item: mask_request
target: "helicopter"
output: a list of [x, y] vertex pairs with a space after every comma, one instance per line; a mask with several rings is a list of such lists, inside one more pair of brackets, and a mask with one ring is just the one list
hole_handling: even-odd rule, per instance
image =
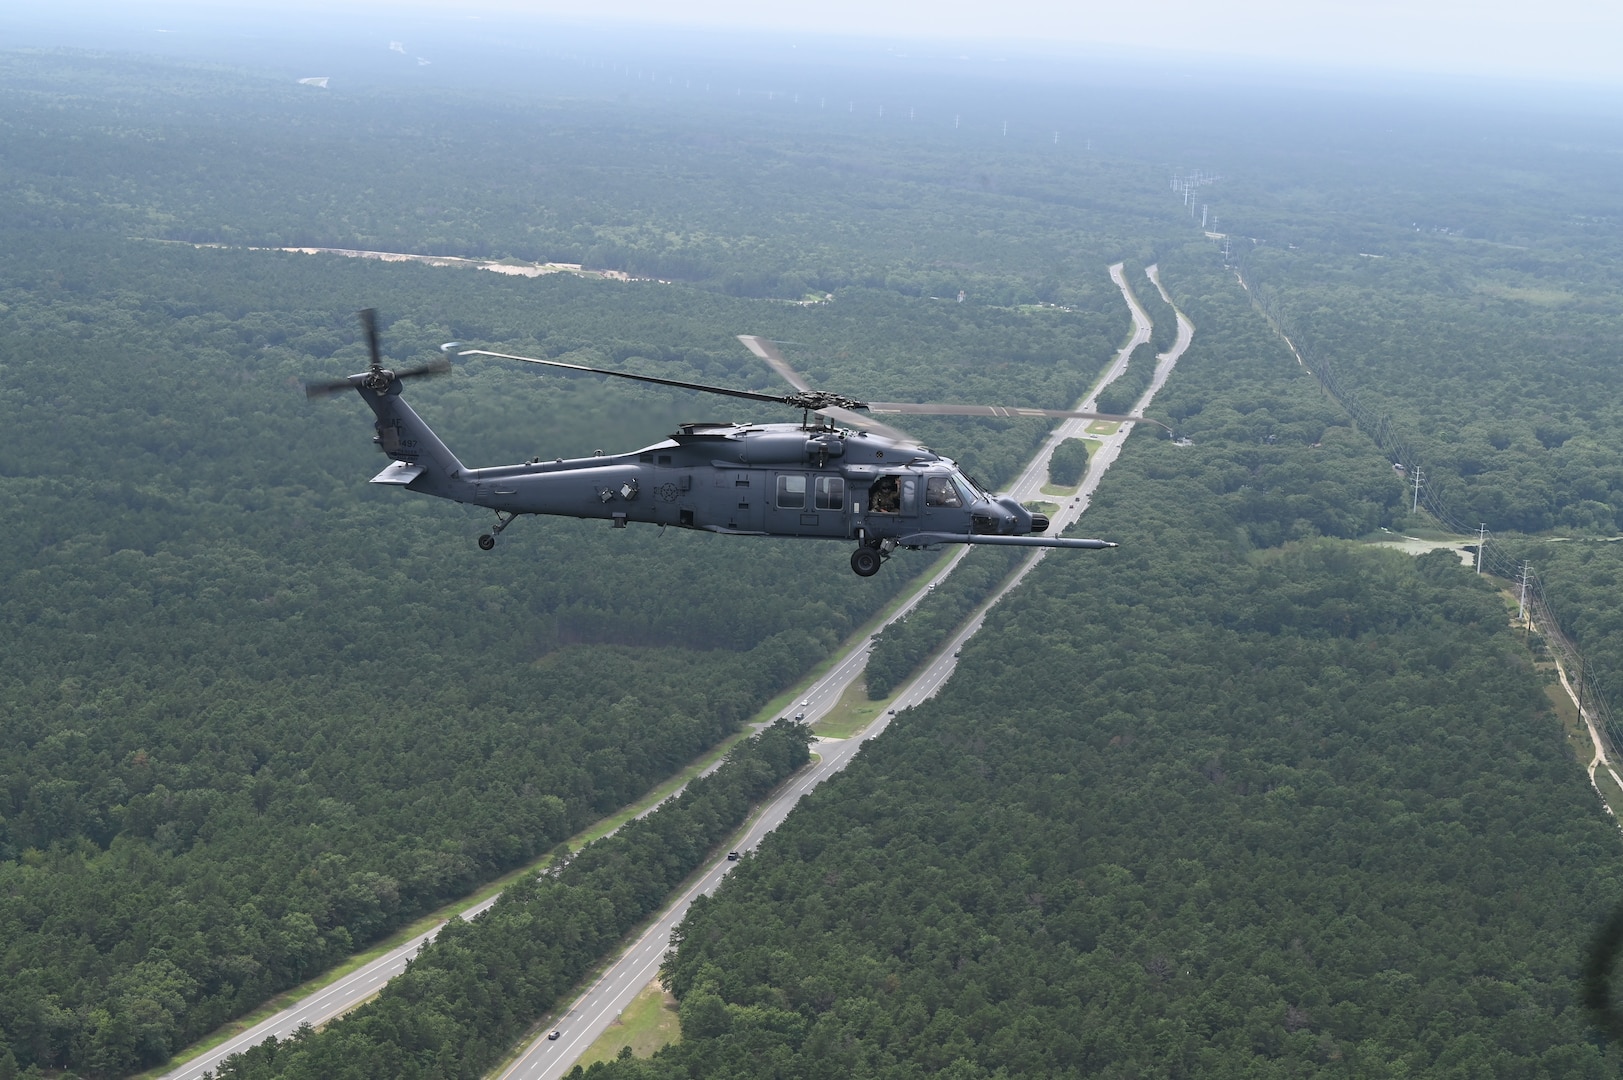
[[[409, 370], [393, 371], [382, 365], [375, 309], [359, 312], [370, 352], [369, 370], [340, 379], [305, 383], [306, 396], [313, 399], [354, 389], [376, 416], [374, 441], [391, 462], [369, 482], [490, 508], [496, 524], [478, 537], [478, 547], [489, 552], [510, 523], [525, 514], [608, 520], [616, 530], [634, 521], [734, 536], [820, 538], [856, 543], [849, 565], [858, 576], [872, 577], [896, 549], [928, 549], [947, 544], [1096, 549], [1116, 547], [1108, 540], [1046, 536], [1048, 517], [986, 490], [951, 461], [876, 419], [874, 413], [1094, 419], [1138, 423], [1146, 418], [1067, 410], [976, 405], [867, 402], [811, 388], [768, 339], [742, 334], [738, 339], [789, 383], [795, 393], [778, 395], [748, 391], [445, 344], [440, 358]], [[667, 440], [632, 452], [470, 469], [464, 465], [400, 396], [406, 380], [449, 373], [451, 353], [461, 357], [483, 356], [787, 406], [803, 413], [798, 423], [683, 422]]]

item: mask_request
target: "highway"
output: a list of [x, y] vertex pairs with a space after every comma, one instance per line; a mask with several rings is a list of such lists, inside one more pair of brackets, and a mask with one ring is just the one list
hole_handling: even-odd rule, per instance
[[[324, 988], [215, 1048], [164, 1074], [163, 1080], [200, 1080], [204, 1073], [214, 1070], [227, 1057], [256, 1045], [273, 1035], [284, 1039], [306, 1024], [316, 1027], [354, 1008], [378, 993], [391, 977], [402, 972], [424, 942], [432, 938], [445, 923], [441, 923], [385, 955]], [[495, 903], [494, 896], [462, 911], [460, 918], [471, 919]]]
[[[656, 974], [673, 930], [696, 895], [709, 893], [734, 864], [722, 857], [704, 870], [593, 986], [551, 1024], [563, 1035], [555, 1043], [540, 1035], [501, 1076], [505, 1080], [534, 1080], [562, 1076]], [[956, 651], [979, 629], [987, 611], [1052, 549], [1037, 549], [1015, 574], [954, 636], [946, 648], [896, 694], [887, 712], [851, 740], [820, 739], [814, 749], [820, 758], [778, 791], [753, 819], [736, 846], [749, 851], [782, 822], [799, 799], [822, 781], [845, 767], [866, 740], [881, 734], [894, 714], [932, 697], [956, 668]], [[317, 1027], [371, 999], [444, 924], [440, 924], [219, 1046], [165, 1073], [161, 1080], [199, 1080], [228, 1056], [242, 1051], [274, 1035], [285, 1039], [306, 1023]], [[1089, 420], [1062, 421], [1008, 491], [1023, 501], [1053, 498], [1042, 494], [1050, 452], [1065, 438], [1086, 437], [1101, 441], [1077, 496], [1052, 517], [1054, 535], [1076, 521], [1134, 425], [1128, 424], [1104, 439], [1085, 434]], [[866, 639], [853, 646], [787, 710], [791, 715], [804, 711], [812, 724], [833, 708], [866, 666], [869, 644]], [[1149, 339], [1152, 324], [1127, 287], [1121, 263], [1109, 269], [1130, 308], [1135, 330], [1097, 386], [1076, 409], [1092, 410], [1097, 390], [1120, 373], [1136, 345]], [[1189, 343], [1193, 329], [1180, 314], [1178, 343], [1159, 359], [1155, 380], [1134, 409], [1140, 414]], [[961, 546], [928, 582], [932, 585], [948, 576], [970, 549]], [[892, 614], [886, 625], [907, 615], [929, 592], [922, 587]], [[494, 897], [463, 910], [459, 917], [469, 920], [496, 902]]]
[[[656, 975], [674, 930], [697, 895], [710, 894], [735, 864], [723, 856], [706, 868], [586, 993], [555, 1018], [498, 1076], [502, 1080], [553, 1080], [564, 1075]], [[821, 758], [774, 795], [735, 843], [735, 850], [750, 852], [785, 819], [801, 797], [847, 765], [865, 741], [884, 732], [893, 715], [931, 698], [955, 671], [958, 650], [982, 627], [987, 612], [1054, 549], [1038, 549], [973, 615], [929, 663], [899, 690], [888, 711], [850, 740], [819, 740], [815, 748]], [[808, 722], [814, 723], [835, 705], [866, 664], [869, 646], [866, 641], [857, 644], [802, 697]], [[1124, 424], [1114, 433], [1101, 439], [1079, 491], [1053, 518], [1056, 533], [1079, 518], [1110, 463], [1114, 462], [1134, 425]], [[1008, 491], [1022, 500], [1048, 498], [1041, 493], [1051, 452], [1065, 438], [1086, 437], [1087, 420], [1075, 419], [1062, 422]], [[1077, 410], [1090, 411], [1099, 388], [1120, 374], [1137, 345], [1149, 339], [1152, 324], [1127, 287], [1121, 263], [1109, 269], [1131, 310], [1135, 328], [1104, 377]], [[1137, 415], [1148, 405], [1192, 340], [1193, 326], [1179, 313], [1179, 335], [1172, 349], [1158, 357], [1155, 378], [1134, 408]], [[930, 581], [937, 582], [949, 574], [968, 549], [963, 547]], [[889, 621], [908, 613], [928, 592], [922, 588]], [[552, 1029], [562, 1033], [556, 1042], [544, 1037]]]

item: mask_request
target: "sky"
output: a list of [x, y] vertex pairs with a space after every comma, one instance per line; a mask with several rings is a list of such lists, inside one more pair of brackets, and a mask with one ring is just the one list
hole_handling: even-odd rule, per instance
[[[948, 48], [985, 60], [991, 53], [1090, 51], [1158, 55], [1173, 62], [1233, 59], [1244, 65], [1336, 73], [1384, 72], [1623, 87], [1623, 0], [306, 0], [59, 0], [51, 5], [17, 5], [11, 17], [57, 19], [65, 25], [96, 25], [98, 10], [122, 23], [148, 15], [156, 21], [183, 19], [187, 13], [212, 21], [304, 10], [374, 16], [383, 24], [396, 17], [502, 20], [534, 18], [626, 27], [667, 25], [757, 33], [891, 40], [897, 47]], [[7, 18], [0, 14], [0, 48], [7, 48]]]
[[967, 45], [1127, 47], [1217, 56], [1238, 56], [1291, 65], [1578, 82], [1623, 83], [1623, 4], [1616, 0], [1114, 0], [658, 0], [482, 0], [474, 5], [428, 0], [347, 0], [350, 7], [379, 9], [496, 10], [562, 17], [922, 40], [952, 39]]

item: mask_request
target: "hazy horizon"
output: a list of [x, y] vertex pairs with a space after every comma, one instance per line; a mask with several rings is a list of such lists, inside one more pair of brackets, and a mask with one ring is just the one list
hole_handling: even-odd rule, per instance
[[448, 4], [425, 0], [350, 0], [340, 5], [234, 4], [228, 9], [186, 0], [115, 6], [80, 0], [46, 9], [0, 15], [0, 38], [13, 47], [85, 46], [183, 52], [185, 39], [287, 37], [324, 27], [377, 28], [379, 48], [406, 33], [436, 35], [460, 26], [472, 31], [637, 38], [651, 33], [676, 45], [727, 52], [729, 36], [774, 41], [786, 49], [849, 49], [901, 63], [959, 64], [973, 70], [1019, 58], [1057, 64], [1085, 62], [1226, 69], [1238, 78], [1440, 84], [1460, 89], [1497, 84], [1572, 91], [1623, 89], [1623, 69], [1612, 46], [1623, 37], [1623, 10], [1564, 0], [1531, 8], [1505, 0], [1468, 6], [1450, 0], [1414, 5], [1383, 3], [1359, 5], [1243, 0], [1216, 7], [1187, 0], [1169, 0], [1149, 13], [1106, 4], [1062, 5], [1026, 0], [999, 5], [892, 3], [878, 7], [840, 0], [816, 7], [764, 6], [728, 0], [693, 0], [679, 14], [649, 0], [604, 0], [588, 7], [577, 0], [482, 0], [477, 4]]

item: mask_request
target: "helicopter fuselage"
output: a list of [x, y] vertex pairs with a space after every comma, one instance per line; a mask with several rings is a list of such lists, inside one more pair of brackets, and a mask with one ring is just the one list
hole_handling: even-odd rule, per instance
[[926, 448], [874, 433], [840, 428], [818, 418], [799, 424], [684, 423], [668, 440], [630, 453], [570, 459], [532, 460], [519, 464], [474, 469], [465, 468], [400, 397], [397, 381], [380, 392], [358, 383], [356, 388], [377, 415], [375, 442], [393, 462], [372, 480], [497, 511], [499, 524], [479, 541], [487, 551], [514, 516], [532, 514], [606, 520], [618, 529], [634, 522], [736, 535], [855, 540], [854, 571], [868, 577], [895, 547], [924, 548], [946, 543], [1093, 548], [1115, 546], [1102, 541], [1041, 536], [1050, 522], [1011, 498], [992, 495], [964, 475], [954, 462]]
[[752, 425], [684, 423], [670, 439], [633, 453], [469, 470], [464, 477], [474, 486], [470, 501], [501, 511], [608, 519], [613, 523], [642, 522], [734, 534], [853, 539], [863, 536], [898, 539], [927, 532], [1005, 534], [1031, 531], [1031, 514], [1017, 505], [1005, 506], [976, 488], [949, 460], [921, 447], [905, 446], [872, 434], [793, 424]]

